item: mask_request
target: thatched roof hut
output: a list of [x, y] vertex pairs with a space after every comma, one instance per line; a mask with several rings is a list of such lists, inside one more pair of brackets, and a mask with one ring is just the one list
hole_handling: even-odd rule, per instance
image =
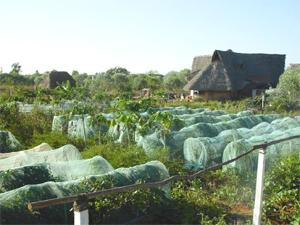
[[184, 88], [184, 90], [197, 90], [202, 92], [205, 91], [217, 91], [222, 92], [227, 91], [231, 91], [235, 92], [247, 90], [253, 88], [263, 88], [267, 89], [268, 86], [276, 87], [280, 76], [284, 72], [285, 60], [285, 55], [273, 54], [252, 54], [236, 53], [231, 50], [223, 51], [215, 50], [211, 59], [211, 63], [207, 66], [199, 71], [188, 83]]
[[76, 86], [76, 82], [68, 72], [62, 71], [52, 71], [47, 75], [39, 85], [40, 87], [44, 88], [53, 89], [59, 85], [57, 84], [62, 85], [60, 84], [65, 83], [69, 80], [71, 88]]
[[199, 72], [204, 68], [208, 66], [211, 63], [212, 57], [211, 55], [205, 55], [201, 56], [195, 56], [193, 60], [192, 69], [189, 75], [185, 77], [187, 81], [189, 81]]

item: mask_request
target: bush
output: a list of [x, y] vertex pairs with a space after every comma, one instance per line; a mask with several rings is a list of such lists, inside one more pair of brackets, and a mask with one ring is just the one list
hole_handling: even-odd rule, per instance
[[121, 167], [129, 167], [134, 166], [139, 164], [143, 164], [151, 160], [146, 154], [142, 148], [135, 145], [131, 146], [130, 150], [127, 145], [128, 144], [122, 144], [110, 142], [106, 143], [108, 144], [90, 146], [90, 147], [86, 148], [82, 153], [83, 158], [87, 159], [99, 155], [106, 159], [115, 169]]
[[264, 192], [265, 204], [263, 208], [265, 215], [265, 219], [272, 224], [295, 224], [300, 217], [299, 187], [300, 185], [300, 163], [299, 152], [287, 157], [277, 164], [266, 174], [265, 181], [265, 188]]

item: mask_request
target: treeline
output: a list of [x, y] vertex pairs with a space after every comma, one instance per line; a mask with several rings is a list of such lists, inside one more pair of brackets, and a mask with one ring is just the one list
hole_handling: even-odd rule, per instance
[[[151, 71], [144, 73], [137, 73], [139, 74], [130, 73], [127, 69], [120, 67], [116, 67], [110, 69], [105, 72], [100, 72], [93, 74], [81, 73], [74, 70], [71, 75], [75, 80], [78, 87], [84, 87], [88, 89], [91, 95], [97, 94], [102, 92], [106, 92], [114, 94], [119, 94], [123, 92], [137, 92], [149, 87], [152, 92], [157, 92], [180, 93], [186, 83], [185, 76], [190, 73], [190, 69], [184, 69], [180, 71], [171, 71], [165, 75], [160, 74], [156, 71]], [[49, 72], [40, 73], [37, 71], [33, 74], [25, 75], [21, 75], [21, 65], [15, 62], [12, 66], [12, 70], [8, 73], [0, 73], [0, 85], [6, 86], [17, 85], [28, 86], [39, 85], [44, 78]]]

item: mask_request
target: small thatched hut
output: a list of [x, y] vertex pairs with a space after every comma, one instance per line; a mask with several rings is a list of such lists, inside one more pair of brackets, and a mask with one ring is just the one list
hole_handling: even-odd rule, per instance
[[255, 97], [270, 87], [276, 87], [280, 76], [283, 73], [285, 64], [285, 55], [271, 54], [252, 54], [236, 53], [231, 50], [224, 51], [216, 50], [211, 58], [211, 63], [197, 72], [184, 88], [184, 90], [191, 92], [191, 96], [198, 95], [206, 99], [212, 100], [231, 99], [238, 99], [246, 97]]
[[76, 82], [68, 72], [62, 71], [52, 71], [47, 75], [39, 85], [40, 87], [44, 88], [53, 89], [59, 85], [63, 84], [61, 83], [65, 83], [69, 80], [71, 88], [76, 86]]

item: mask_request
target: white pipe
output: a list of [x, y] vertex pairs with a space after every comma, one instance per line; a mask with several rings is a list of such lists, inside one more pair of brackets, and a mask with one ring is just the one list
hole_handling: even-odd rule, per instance
[[80, 212], [74, 211], [74, 225], [88, 225], [89, 223], [89, 214], [87, 209], [85, 210]]
[[266, 149], [261, 149], [259, 150], [258, 165], [257, 174], [256, 187], [255, 200], [253, 216], [253, 224], [256, 225], [260, 225], [261, 223], [262, 204], [263, 192], [263, 184], [265, 169], [265, 157]]

